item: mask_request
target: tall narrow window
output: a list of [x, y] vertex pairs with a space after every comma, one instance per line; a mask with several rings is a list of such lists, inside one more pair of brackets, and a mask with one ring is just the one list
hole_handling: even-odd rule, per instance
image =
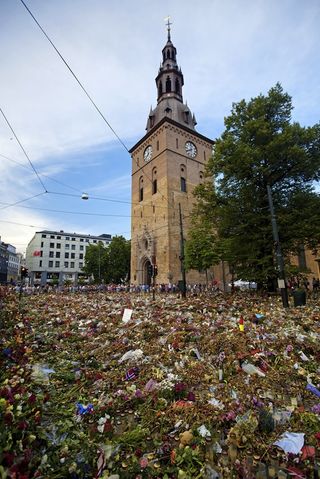
[[155, 168], [153, 168], [152, 173], [152, 194], [156, 194], [157, 192], [157, 169]]
[[179, 146], [179, 142], [177, 137], [176, 139], [176, 147], [178, 150]]
[[171, 81], [170, 77], [167, 77], [166, 82], [166, 92], [169, 93], [171, 92]]
[[153, 180], [152, 189], [152, 194], [158, 193], [157, 192], [157, 179], [155, 179]]
[[140, 202], [143, 201], [143, 177], [141, 176], [139, 180], [139, 200]]
[[180, 94], [180, 86], [179, 81], [177, 78], [175, 81], [175, 92], [178, 94]]
[[160, 80], [159, 85], [159, 86], [158, 93], [159, 91], [159, 96], [161, 96], [163, 92], [162, 82]]
[[187, 191], [186, 182], [186, 169], [185, 165], [181, 164], [180, 167], [180, 180], [181, 192], [185, 192]]
[[156, 147], [157, 151], [159, 151], [159, 140], [157, 140]]
[[186, 192], [187, 191], [186, 188], [186, 179], [183, 177], [181, 177], [181, 190], [182, 192]]

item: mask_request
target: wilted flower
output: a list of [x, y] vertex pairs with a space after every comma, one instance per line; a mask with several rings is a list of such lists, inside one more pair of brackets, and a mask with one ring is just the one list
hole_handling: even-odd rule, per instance
[[143, 469], [147, 467], [148, 465], [148, 459], [146, 457], [142, 457], [139, 462], [140, 463], [140, 467]]

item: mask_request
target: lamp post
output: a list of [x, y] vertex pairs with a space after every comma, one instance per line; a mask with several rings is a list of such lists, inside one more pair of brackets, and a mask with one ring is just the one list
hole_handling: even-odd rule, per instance
[[182, 217], [181, 206], [179, 202], [179, 209], [180, 229], [180, 260], [181, 264], [182, 282], [182, 289], [181, 294], [183, 298], [186, 298], [186, 274], [184, 262], [184, 243], [183, 228]]
[[273, 204], [272, 193], [270, 185], [268, 183], [267, 187], [268, 199], [271, 216], [271, 219], [273, 235], [276, 251], [276, 257], [278, 269], [279, 278], [278, 283], [280, 289], [282, 300], [283, 307], [289, 307], [288, 298], [288, 294], [285, 280], [284, 263], [283, 257], [282, 255], [279, 237], [278, 230], [274, 208]]

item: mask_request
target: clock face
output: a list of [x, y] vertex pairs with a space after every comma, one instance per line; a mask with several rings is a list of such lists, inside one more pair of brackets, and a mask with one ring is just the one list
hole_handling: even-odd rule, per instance
[[197, 154], [197, 149], [195, 145], [192, 142], [188, 141], [187, 141], [185, 145], [185, 148], [187, 155], [193, 158], [195, 158]]
[[146, 162], [150, 160], [152, 156], [152, 146], [150, 145], [148, 146], [147, 146], [144, 152], [144, 161], [146, 161]]

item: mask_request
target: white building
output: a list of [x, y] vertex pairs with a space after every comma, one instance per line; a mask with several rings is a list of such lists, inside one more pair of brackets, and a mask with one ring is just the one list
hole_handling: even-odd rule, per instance
[[83, 271], [86, 249], [89, 244], [97, 244], [101, 241], [105, 247], [111, 242], [112, 237], [108, 234], [103, 234], [99, 236], [95, 236], [80, 234], [44, 230], [36, 233], [28, 245], [26, 253], [26, 266], [28, 269], [31, 284], [39, 284], [44, 285], [58, 280], [60, 285], [67, 281], [77, 284], [79, 276], [83, 275]]

